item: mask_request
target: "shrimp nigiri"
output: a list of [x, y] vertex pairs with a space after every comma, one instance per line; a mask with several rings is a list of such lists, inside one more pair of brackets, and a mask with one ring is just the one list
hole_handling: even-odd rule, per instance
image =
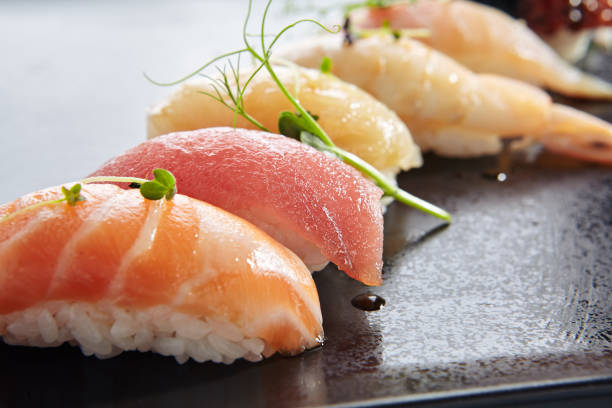
[[383, 221], [380, 200], [382, 191], [353, 168], [337, 159], [287, 137], [259, 131], [228, 128], [209, 128], [196, 131], [175, 133], [148, 140], [108, 162], [91, 175], [95, 176], [108, 175], [146, 177], [156, 167], [168, 169], [176, 176], [182, 193], [220, 207], [252, 222], [300, 256], [311, 270], [321, 270], [330, 260], [350, 276], [369, 285], [381, 284]]
[[309, 271], [297, 256], [248, 222], [211, 205], [178, 194], [171, 200], [148, 201], [136, 190], [123, 190], [113, 185], [84, 185], [82, 192], [86, 199], [73, 206], [62, 203], [32, 206], [37, 203], [62, 198], [60, 188], [56, 187], [30, 194], [0, 208], [0, 334], [6, 343], [44, 347], [55, 346], [67, 341], [76, 341], [86, 355], [94, 354], [101, 358], [114, 356], [124, 350], [155, 351], [183, 362], [190, 357], [197, 361], [231, 362], [240, 357], [256, 361], [275, 352], [297, 353], [321, 343], [322, 336], [321, 315], [317, 291]]
[[425, 28], [429, 34], [418, 39], [435, 49], [451, 57], [476, 72], [497, 74], [510, 77], [534, 84], [570, 96], [592, 98], [612, 99], [612, 84], [582, 72], [565, 61], [549, 46], [523, 23], [502, 12], [491, 7], [467, 1], [418, 0], [409, 4], [398, 4], [387, 7], [371, 7], [358, 9], [349, 16], [352, 25], [359, 28], [376, 28], [387, 22], [392, 29]]
[[465, 157], [499, 153], [502, 148], [501, 138], [523, 136], [522, 145], [537, 141], [556, 152], [602, 163], [612, 163], [612, 125], [595, 117], [568, 107], [554, 103], [544, 91], [520, 81], [498, 76], [474, 73], [445, 55], [418, 41], [403, 38], [396, 40], [388, 36], [374, 36], [357, 40], [351, 45], [345, 45], [337, 38], [324, 37], [312, 39], [284, 52], [283, 57], [305, 66], [316, 67], [324, 56], [332, 58], [332, 70], [335, 75], [364, 89], [395, 111], [409, 127], [416, 142], [423, 151], [431, 150], [441, 155]]
[[[319, 71], [301, 68], [276, 66], [275, 71], [282, 83], [286, 86], [308, 111], [318, 116], [318, 122], [328, 133], [336, 145], [360, 157], [388, 176], [394, 176], [400, 171], [420, 166], [422, 162], [419, 148], [415, 145], [407, 128], [393, 112], [369, 95], [356, 87]], [[172, 132], [219, 126], [234, 126], [234, 112], [202, 92], [214, 93], [211, 81], [201, 79], [185, 83], [165, 102], [153, 108], [148, 117], [148, 138]], [[248, 86], [243, 98], [245, 110], [271, 131], [276, 131], [280, 112], [295, 110], [267, 72], [260, 72]], [[254, 125], [241, 117], [237, 117], [236, 127], [255, 129]], [[239, 81], [244, 84], [248, 77], [244, 72]]]

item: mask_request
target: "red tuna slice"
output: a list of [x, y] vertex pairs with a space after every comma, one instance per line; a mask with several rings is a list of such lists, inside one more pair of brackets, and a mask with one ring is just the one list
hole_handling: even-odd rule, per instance
[[194, 131], [174, 133], [148, 140], [102, 166], [92, 176], [126, 176], [151, 178], [153, 168], [166, 168], [175, 175], [179, 192], [217, 206], [244, 218], [256, 225], [297, 254], [311, 270], [322, 269], [329, 259], [350, 276], [368, 285], [381, 285], [383, 220], [380, 202], [382, 191], [353, 168], [337, 159], [287, 137], [259, 131], [228, 128], [210, 128]]

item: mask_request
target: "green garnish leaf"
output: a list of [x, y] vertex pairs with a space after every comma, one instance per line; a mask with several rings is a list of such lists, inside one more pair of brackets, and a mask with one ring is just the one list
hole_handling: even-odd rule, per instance
[[[303, 131], [313, 134], [317, 132], [317, 129], [313, 126], [312, 122], [307, 120], [300, 112], [296, 114], [288, 111], [283, 111], [279, 116], [278, 125], [279, 133], [285, 136], [298, 140], [300, 140], [300, 136]], [[312, 119], [317, 120], [319, 116], [308, 113]]]
[[77, 183], [69, 189], [68, 189], [63, 186], [62, 185], [61, 190], [64, 195], [65, 200], [69, 205], [74, 206], [78, 202], [84, 201], [85, 197], [80, 194], [82, 188], [81, 184]]
[[156, 181], [148, 181], [150, 182], [143, 183], [140, 188], [140, 191], [144, 198], [151, 200], [157, 200], [161, 199], [167, 195], [168, 191], [168, 187], [165, 186]]
[[177, 192], [176, 185], [176, 180], [172, 173], [167, 170], [158, 168], [153, 170], [154, 180], [143, 183], [140, 186], [140, 191], [144, 198], [151, 200], [158, 200], [165, 197], [167, 200], [171, 200]]
[[365, 7], [372, 8], [385, 8], [405, 0], [365, 0], [367, 1], [358, 2], [350, 4], [344, 6], [345, 13], [349, 13], [357, 9]]
[[167, 200], [171, 200], [177, 192], [176, 185], [176, 180], [172, 173], [165, 169], [158, 168], [153, 170], [154, 177], [154, 181], [155, 181], [166, 187], [168, 190], [165, 195]]
[[300, 136], [301, 128], [299, 120], [295, 114], [287, 111], [282, 111], [279, 116], [278, 125], [279, 133], [292, 139], [299, 140]]
[[320, 66], [321, 73], [328, 74], [331, 72], [332, 65], [332, 61], [330, 57], [325, 56], [322, 60]]

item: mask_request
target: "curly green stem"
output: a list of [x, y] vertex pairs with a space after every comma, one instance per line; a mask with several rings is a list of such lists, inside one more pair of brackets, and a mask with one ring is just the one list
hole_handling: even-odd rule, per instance
[[383, 191], [385, 195], [390, 196], [402, 203], [449, 222], [451, 222], [451, 215], [446, 211], [399, 188], [392, 183], [378, 170], [370, 164], [356, 155], [346, 151], [338, 146], [333, 145], [327, 145], [315, 135], [311, 135], [306, 132], [302, 132], [300, 137], [302, 142], [318, 149], [332, 153], [340, 159], [363, 173], [372, 179], [379, 188]]
[[147, 182], [151, 180], [141, 178], [129, 177], [102, 176], [97, 176], [95, 177], [91, 177], [81, 180], [81, 184], [100, 183], [106, 182], [117, 183], [135, 183], [142, 184]]

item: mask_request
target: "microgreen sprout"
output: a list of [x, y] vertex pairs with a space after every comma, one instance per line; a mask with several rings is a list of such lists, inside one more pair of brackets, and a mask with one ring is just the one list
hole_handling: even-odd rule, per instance
[[367, 0], [361, 2], [351, 3], [344, 6], [345, 13], [349, 13], [354, 10], [365, 7], [372, 8], [384, 8], [389, 7], [393, 5], [400, 4], [410, 4], [415, 2], [417, 0]]
[[363, 3], [353, 4], [345, 8], [345, 18], [343, 26], [343, 30], [346, 44], [351, 45], [355, 39], [366, 38], [376, 35], [381, 36], [391, 36], [398, 41], [401, 38], [426, 38], [431, 36], [431, 31], [426, 28], [407, 28], [401, 29], [393, 28], [389, 20], [382, 20], [380, 27], [370, 29], [355, 27], [352, 23], [351, 12], [357, 9], [365, 7], [374, 8], [383, 8], [398, 4], [409, 4], [415, 1], [405, 1], [380, 0], [376, 1], [370, 1]]
[[75, 206], [79, 202], [85, 201], [87, 199], [80, 193], [82, 186], [78, 182], [69, 189], [63, 186], [61, 187], [61, 191], [63, 195], [63, 198], [52, 200], [42, 201], [25, 207], [11, 213], [7, 214], [0, 219], [0, 222], [8, 221], [18, 215], [44, 206], [62, 203], [67, 202], [71, 206]]
[[52, 200], [43, 201], [30, 205], [8, 214], [1, 218], [0, 222], [6, 221], [20, 214], [40, 207], [47, 206], [64, 202], [71, 206], [75, 206], [80, 202], [85, 201], [86, 197], [81, 194], [82, 185], [91, 183], [112, 182], [121, 182], [130, 183], [129, 188], [139, 188], [142, 196], [147, 199], [152, 200], [158, 200], [164, 198], [171, 200], [177, 192], [175, 178], [172, 173], [164, 169], [153, 169], [154, 180], [149, 180], [140, 178], [128, 177], [100, 176], [86, 178], [75, 184], [71, 188], [61, 187], [63, 198]]
[[376, 35], [381, 36], [391, 36], [398, 41], [401, 38], [426, 38], [431, 36], [431, 32], [428, 28], [396, 29], [392, 28], [390, 22], [386, 20], [382, 22], [380, 27], [372, 29], [355, 28], [351, 23], [351, 21], [347, 15], [343, 29], [345, 32], [345, 38], [350, 38], [352, 43], [355, 39], [372, 37]]
[[331, 72], [332, 65], [332, 61], [330, 57], [325, 56], [324, 58], [323, 56], [320, 66], [320, 71], [325, 74], [330, 74]]
[[[217, 68], [221, 79], [213, 79], [205, 75], [211, 81], [215, 93], [205, 93], [235, 112], [235, 116], [240, 115], [261, 130], [268, 131], [259, 121], [249, 115], [245, 110], [243, 97], [246, 89], [257, 73], [262, 70], [266, 70], [281, 92], [294, 107], [295, 112], [282, 112], [279, 117], [278, 125], [280, 133], [299, 140], [321, 151], [331, 153], [343, 161], [359, 170], [375, 182], [383, 191], [385, 195], [393, 197], [400, 202], [426, 212], [449, 222], [451, 218], [449, 213], [442, 209], [411, 195], [397, 187], [375, 168], [364, 160], [353, 154], [342, 149], [334, 144], [329, 136], [317, 122], [317, 120], [289, 91], [278, 77], [270, 61], [272, 48], [286, 32], [301, 23], [312, 23], [330, 33], [337, 34], [342, 30], [339, 26], [329, 29], [316, 20], [308, 19], [300, 19], [282, 28], [272, 39], [268, 44], [266, 43], [265, 26], [272, 0], [267, 1], [261, 22], [259, 39], [261, 51], [257, 50], [249, 41], [250, 36], [247, 32], [247, 28], [252, 12], [252, 0], [249, 0], [247, 12], [243, 27], [242, 33], [244, 48], [221, 55], [208, 62], [196, 70], [177, 81], [166, 83], [157, 82], [147, 78], [156, 85], [169, 86], [182, 82], [196, 75], [202, 75], [203, 70], [219, 60], [244, 53], [250, 54], [257, 64], [256, 68], [244, 83], [240, 84], [238, 69], [230, 62], [230, 69], [233, 80], [229, 79], [226, 70]], [[331, 61], [321, 68], [331, 69]]]
[[150, 200], [159, 200], [165, 197], [167, 200], [171, 200], [177, 192], [176, 184], [176, 180], [173, 174], [169, 170], [157, 168], [153, 170], [154, 180], [149, 180], [140, 178], [128, 177], [102, 176], [98, 176], [87, 178], [80, 182], [84, 184], [105, 182], [128, 183], [130, 188], [138, 188], [143, 197]]
[[143, 183], [140, 187], [140, 191], [143, 196], [144, 197], [150, 200], [158, 200], [165, 197], [167, 200], [171, 200], [177, 192], [176, 187], [176, 181], [173, 175], [168, 170], [158, 168], [153, 170], [154, 180]]
[[84, 201], [85, 197], [80, 194], [82, 188], [81, 184], [77, 183], [69, 189], [68, 189], [63, 186], [62, 185], [61, 190], [64, 195], [64, 199], [70, 206], [75, 206], [77, 202]]

